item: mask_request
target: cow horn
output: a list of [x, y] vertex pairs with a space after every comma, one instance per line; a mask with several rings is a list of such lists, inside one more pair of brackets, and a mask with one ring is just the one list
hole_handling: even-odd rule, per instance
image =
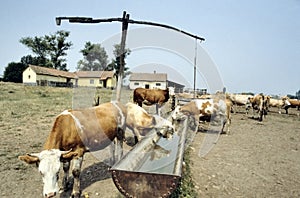
[[29, 164], [38, 163], [39, 161], [39, 159], [38, 154], [33, 154], [35, 155], [29, 154], [25, 154], [27, 155], [19, 156], [18, 159], [23, 161]]
[[30, 153], [32, 154], [29, 153], [25, 154], [31, 157], [35, 157], [39, 158], [40, 154], [41, 153]]
[[61, 159], [62, 161], [66, 160], [70, 160], [74, 157], [78, 155], [78, 152], [74, 151], [73, 152], [71, 148], [69, 151], [61, 151]]
[[66, 151], [60, 151], [62, 156], [63, 155], [64, 155], [71, 152], [72, 151], [72, 147], [70, 150]]

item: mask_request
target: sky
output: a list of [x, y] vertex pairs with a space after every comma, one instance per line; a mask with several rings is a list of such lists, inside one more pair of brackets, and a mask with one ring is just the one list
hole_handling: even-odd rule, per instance
[[59, 30], [65, 30], [71, 33], [68, 40], [74, 44], [67, 54], [67, 66], [70, 71], [74, 71], [79, 60], [83, 58], [79, 51], [84, 47], [85, 42], [99, 43], [103, 46], [120, 42], [121, 23], [79, 24], [63, 21], [60, 27], [55, 24], [55, 17], [62, 16], [77, 16], [99, 18], [121, 17], [124, 10], [129, 14], [131, 19], [167, 24], [195, 35], [205, 38], [204, 42], [200, 42], [180, 33], [160, 28], [129, 24], [127, 45], [132, 51], [126, 61], [129, 68], [135, 72], [168, 72], [168, 78], [191, 87], [193, 86], [194, 67], [196, 54], [196, 76], [197, 88], [209, 88], [212, 92], [223, 86], [231, 93], [249, 92], [282, 95], [293, 94], [300, 89], [300, 0], [255, 0], [251, 1], [241, 0], [200, 0], [178, 1], [171, 0], [153, 1], [134, 0], [128, 1], [109, 1], [89, 0], [85, 1], [73, 0], [28, 0], [24, 1], [14, 0], [2, 0], [0, 8], [1, 35], [0, 40], [0, 75], [2, 75], [5, 68], [10, 62], [19, 62], [22, 57], [33, 53], [18, 41], [23, 37], [32, 37], [53, 34]]

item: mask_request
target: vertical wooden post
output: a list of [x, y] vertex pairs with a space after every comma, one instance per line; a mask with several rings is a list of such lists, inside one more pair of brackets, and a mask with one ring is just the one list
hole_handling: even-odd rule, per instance
[[197, 37], [195, 40], [195, 49], [194, 64], [194, 75], [193, 90], [193, 97], [196, 98], [196, 73], [197, 59]]
[[129, 14], [126, 14], [126, 11], [123, 12], [122, 25], [122, 34], [120, 46], [120, 65], [118, 77], [117, 88], [116, 99], [119, 103], [120, 102], [121, 94], [122, 83], [123, 79], [124, 70], [125, 60], [124, 62], [125, 56], [125, 46], [127, 33], [129, 17]]

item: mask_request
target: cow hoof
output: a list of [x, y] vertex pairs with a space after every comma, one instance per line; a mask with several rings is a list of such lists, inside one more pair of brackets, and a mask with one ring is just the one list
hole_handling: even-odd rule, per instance
[[74, 192], [76, 193], [72, 193], [71, 198], [80, 198], [80, 192]]

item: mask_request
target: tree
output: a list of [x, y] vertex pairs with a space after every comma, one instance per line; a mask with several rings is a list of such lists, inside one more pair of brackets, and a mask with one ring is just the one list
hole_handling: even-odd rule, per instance
[[37, 36], [33, 38], [29, 37], [25, 37], [20, 39], [20, 43], [21, 43], [31, 49], [32, 52], [36, 55], [37, 55], [36, 60], [38, 60], [38, 65], [43, 66], [47, 66], [47, 64], [49, 61], [47, 58], [47, 45], [45, 39], [42, 37], [37, 37]]
[[107, 66], [108, 60], [108, 56], [104, 48], [99, 44], [93, 44], [90, 42], [86, 42], [85, 46], [83, 47], [85, 48], [80, 51], [81, 52], [83, 56], [83, 60], [80, 60], [78, 63], [77, 68], [78, 70], [87, 71], [104, 71]]
[[[120, 44], [115, 44], [114, 47], [115, 48], [113, 52], [115, 57], [115, 59], [112, 59], [110, 64], [108, 65], [106, 70], [110, 71], [114, 70], [117, 77], [119, 75], [120, 69], [120, 61], [121, 49]], [[124, 54], [124, 69], [123, 78], [130, 74], [129, 68], [127, 66], [126, 68], [126, 64], [125, 60], [128, 55], [130, 55], [131, 52], [129, 48], [126, 48]]]
[[299, 89], [297, 93], [296, 91], [296, 97], [299, 101], [300, 99], [300, 91]]
[[71, 34], [70, 33], [66, 31], [58, 31], [54, 34], [46, 35], [42, 37], [37, 37], [37, 36], [33, 38], [29, 37], [25, 37], [20, 39], [20, 43], [21, 43], [28, 47], [36, 56], [37, 57], [32, 57], [32, 60], [36, 65], [48, 67], [66, 71], [66, 59], [62, 57], [67, 55], [66, 51], [69, 50], [72, 45], [72, 42], [66, 42], [67, 37]]
[[49, 45], [49, 49], [48, 50], [51, 62], [53, 68], [66, 71], [67, 70], [66, 65], [67, 67], [66, 60], [64, 57], [67, 55], [66, 51], [69, 50], [72, 45], [72, 43], [70, 42], [66, 42], [66, 38], [69, 37], [70, 33], [71, 32], [63, 31], [57, 31], [56, 34], [48, 36], [47, 34], [45, 37], [45, 39]]
[[26, 65], [30, 65], [28, 64], [35, 65], [42, 65], [40, 64], [42, 61], [40, 57], [34, 57], [30, 55], [26, 55], [28, 56], [23, 56], [21, 59], [21, 63], [25, 64]]
[[22, 76], [23, 72], [27, 67], [27, 65], [20, 62], [18, 63], [14, 62], [10, 62], [12, 63], [9, 63], [7, 67], [6, 67], [4, 72], [3, 81], [9, 82], [22, 83]]

